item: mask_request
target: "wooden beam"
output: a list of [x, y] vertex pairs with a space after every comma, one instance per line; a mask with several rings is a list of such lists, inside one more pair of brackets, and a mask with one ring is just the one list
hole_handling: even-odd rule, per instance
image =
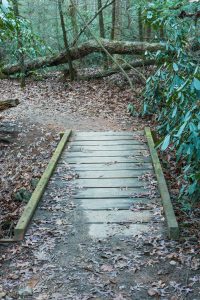
[[175, 214], [173, 208], [170, 197], [167, 185], [164, 176], [160, 162], [154, 143], [151, 132], [150, 128], [146, 127], [145, 132], [151, 155], [155, 172], [157, 178], [159, 191], [160, 191], [162, 202], [165, 214], [168, 230], [168, 234], [171, 239], [173, 239], [177, 240], [179, 237], [179, 229]]

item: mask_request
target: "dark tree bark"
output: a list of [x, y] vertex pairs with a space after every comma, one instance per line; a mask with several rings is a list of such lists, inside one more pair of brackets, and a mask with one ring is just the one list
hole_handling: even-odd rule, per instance
[[100, 11], [99, 16], [99, 24], [100, 36], [101, 38], [105, 38], [105, 32], [104, 21], [103, 12], [101, 8], [102, 8], [102, 0], [97, 0], [98, 2], [98, 10]]
[[146, 40], [149, 41], [151, 40], [152, 33], [152, 29], [151, 24], [147, 24], [146, 33]]
[[73, 81], [75, 78], [75, 72], [73, 66], [70, 50], [68, 41], [67, 32], [65, 27], [65, 23], [63, 14], [62, 9], [62, 0], [58, 0], [58, 4], [60, 17], [61, 25], [63, 34], [63, 38], [66, 52], [67, 58], [67, 60], [69, 67], [70, 80]]
[[111, 37], [110, 35], [111, 40], [114, 40], [115, 38], [115, 30], [116, 16], [116, 0], [114, 0], [114, 2], [112, 4], [112, 22], [111, 33]]
[[[100, 39], [101, 43], [106, 50], [111, 54], [124, 54], [143, 55], [145, 51], [154, 52], [158, 50], [165, 50], [165, 45], [158, 43], [136, 42], [115, 41], [111, 41], [104, 39]], [[44, 57], [29, 61], [26, 61], [26, 70], [29, 71], [49, 66], [57, 66], [61, 64], [65, 64], [68, 63], [68, 53], [65, 51], [51, 57]], [[91, 40], [84, 43], [78, 47], [74, 47], [70, 48], [70, 60], [76, 60], [82, 58], [92, 53], [96, 52], [103, 53], [104, 51], [100, 45], [95, 41]], [[10, 65], [2, 67], [2, 74], [9, 75], [14, 74], [21, 71], [21, 64], [13, 64], [15, 65]]]
[[131, 23], [132, 23], [130, 11], [131, 5], [131, 1], [130, 0], [126, 0], [126, 8], [127, 18], [128, 24], [127, 25], [127, 29], [131, 30]]
[[[104, 19], [102, 5], [102, 0], [97, 0], [99, 15], [99, 23], [100, 37], [105, 39], [105, 32]], [[104, 63], [104, 68], [107, 68], [108, 66], [108, 62], [109, 60], [106, 54], [107, 53], [103, 53]]]
[[79, 33], [77, 19], [76, 4], [75, 0], [71, 0], [71, 3], [69, 5], [69, 9], [68, 9], [71, 20], [72, 27], [73, 31], [73, 38], [76, 39], [76, 37], [77, 37]]
[[165, 26], [161, 25], [160, 30], [160, 38], [162, 41], [165, 40], [165, 32], [164, 27]]
[[143, 30], [144, 31], [143, 27], [142, 16], [142, 10], [141, 6], [139, 6], [138, 11], [138, 25], [139, 35], [139, 39], [142, 43], [144, 40], [144, 34]]
[[23, 88], [25, 85], [25, 71], [24, 54], [22, 38], [22, 34], [21, 29], [18, 24], [19, 14], [18, 0], [12, 0], [13, 5], [13, 9], [17, 25], [16, 26], [17, 39], [18, 57], [19, 62], [21, 66], [21, 87]]
[[122, 23], [121, 14], [121, 4], [120, 0], [114, 0], [112, 7], [112, 21], [111, 36], [111, 40], [120, 40], [121, 36], [121, 27]]

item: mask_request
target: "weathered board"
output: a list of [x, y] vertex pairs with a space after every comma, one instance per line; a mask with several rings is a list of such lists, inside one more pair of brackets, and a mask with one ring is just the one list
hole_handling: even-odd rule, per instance
[[[72, 172], [72, 176], [73, 174], [80, 179], [100, 179], [109, 178], [107, 179], [114, 178], [121, 178], [119, 179], [128, 178], [141, 178], [150, 175], [154, 176], [153, 175], [153, 171], [151, 170], [143, 170], [138, 169], [134, 170], [104, 170], [100, 171], [94, 170], [87, 171], [81, 170]], [[61, 175], [59, 170], [57, 173], [61, 176], [59, 177], [66, 176], [61, 173]]]
[[[77, 152], [98, 151], [108, 151], [113, 152], [111, 151], [116, 151], [116, 145], [92, 145], [74, 146], [70, 143], [69, 143], [67, 148], [69, 152]], [[148, 150], [148, 146], [145, 144], [141, 145], [135, 144], [132, 144], [128, 145], [117, 145], [117, 151], [121, 151], [136, 150]]]
[[63, 155], [62, 158], [63, 159], [67, 158], [67, 162], [70, 164], [94, 164], [92, 163], [98, 164], [102, 164], [109, 163], [107, 164], [124, 163], [145, 163], [145, 162], [149, 163], [151, 162], [151, 158], [149, 157], [143, 157], [139, 156], [133, 157], [97, 157], [99, 158], [93, 157], [69, 157], [65, 155]]
[[105, 211], [96, 210], [98, 211], [94, 211], [88, 210], [90, 211], [85, 211], [85, 215], [87, 219], [86, 223], [123, 223], [133, 223], [131, 224], [140, 223], [145, 223], [149, 222], [152, 216], [151, 212], [147, 210], [138, 212], [133, 212], [130, 210], [120, 211], [122, 210], [114, 211], [109, 211], [103, 210]]
[[93, 223], [95, 224], [90, 224], [89, 233], [90, 236], [102, 238], [111, 237], [115, 236], [123, 238], [126, 236], [131, 236], [131, 237], [142, 234], [142, 233], [146, 233], [150, 232], [150, 228], [147, 223], [133, 224], [128, 223], [130, 224], [124, 223], [118, 224], [111, 223], [113, 224], [107, 224], [103, 223], [101, 224]]
[[133, 188], [92, 188], [82, 189], [78, 190], [74, 196], [75, 199], [86, 199], [93, 198], [95, 202], [99, 200], [97, 199], [110, 198], [127, 198], [125, 197], [132, 198], [140, 198], [144, 197], [146, 198], [148, 197], [150, 192], [149, 190], [142, 187], [137, 187]]
[[94, 151], [90, 150], [92, 151], [81, 151], [77, 152], [71, 151], [67, 152], [63, 157], [127, 157], [129, 158], [134, 157], [149, 156], [149, 154], [147, 151], [143, 150], [135, 150], [113, 151]]
[[109, 136], [111, 137], [116, 136], [123, 136], [121, 137], [127, 136], [131, 136], [133, 138], [135, 135], [140, 136], [144, 136], [144, 130], [140, 131], [137, 131], [136, 135], [133, 131], [131, 132], [132, 131], [127, 132], [129, 131], [104, 131], [94, 132], [96, 131], [87, 132], [77, 131], [73, 133], [73, 137], [79, 138], [80, 137], [87, 137], [94, 136], [98, 138], [100, 136], [104, 136], [102, 137]]
[[80, 205], [81, 209], [88, 210], [128, 210], [132, 207], [140, 207], [141, 204], [146, 204], [150, 201], [149, 200], [148, 198], [136, 198], [138, 199], [132, 198], [107, 198], [109, 199], [104, 198], [102, 201], [98, 199], [98, 201], [93, 201], [93, 199], [82, 199]]
[[153, 169], [153, 165], [150, 163], [137, 163], [139, 162], [131, 163], [118, 163], [120, 162], [106, 163], [82, 164], [76, 163], [78, 164], [69, 164], [67, 159], [61, 159], [59, 164], [57, 165], [60, 166], [65, 166], [69, 169], [78, 171], [79, 170], [94, 170], [98, 171], [109, 170], [115, 171], [113, 170], [146, 170], [148, 173], [148, 170], [152, 170]]
[[77, 183], [79, 187], [100, 188], [111, 188], [118, 187], [122, 188], [135, 187], [142, 187], [147, 186], [148, 183], [141, 180], [139, 180], [136, 178], [124, 178], [123, 180], [120, 178], [108, 178], [104, 179], [100, 178], [101, 179], [79, 179], [74, 181], [75, 185]]
[[78, 140], [79, 141], [122, 141], [131, 140], [132, 142], [133, 138], [133, 134], [132, 136], [130, 135], [119, 136], [113, 135], [114, 136], [110, 135], [109, 136], [105, 135], [101, 135], [91, 136], [93, 135], [89, 136], [79, 135], [76, 139], [76, 136], [72, 136], [70, 139], [70, 141]]
[[127, 140], [93, 140], [89, 141], [83, 140], [83, 141], [72, 139], [74, 140], [69, 143], [69, 146], [93, 146], [91, 145], [99, 146], [103, 146], [120, 145], [145, 145], [145, 143], [139, 140], [135, 140], [131, 139]]

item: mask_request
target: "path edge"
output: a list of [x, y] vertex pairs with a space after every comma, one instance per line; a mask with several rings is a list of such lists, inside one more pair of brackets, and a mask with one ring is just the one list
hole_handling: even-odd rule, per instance
[[40, 200], [42, 197], [46, 187], [54, 171], [58, 161], [63, 151], [65, 146], [68, 141], [71, 134], [72, 130], [67, 130], [62, 135], [62, 137], [46, 168], [35, 189], [28, 203], [25, 207], [23, 212], [14, 230], [14, 238], [10, 240], [13, 241], [19, 241], [23, 240], [29, 224], [38, 205]]
[[178, 224], [173, 207], [168, 189], [159, 158], [157, 153], [152, 135], [151, 130], [149, 127], [145, 127], [145, 133], [147, 140], [151, 156], [153, 163], [155, 173], [157, 178], [159, 191], [161, 196], [162, 204], [163, 206], [166, 219], [168, 231], [168, 235], [170, 239], [177, 240], [179, 239], [179, 228]]

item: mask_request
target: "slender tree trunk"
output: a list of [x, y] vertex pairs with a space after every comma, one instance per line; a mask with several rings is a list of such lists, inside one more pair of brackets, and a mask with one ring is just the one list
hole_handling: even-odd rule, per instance
[[160, 30], [160, 39], [163, 41], [165, 38], [165, 34], [164, 27], [165, 26], [161, 25]]
[[[103, 12], [102, 10], [99, 14], [99, 24], [100, 36], [101, 38], [105, 38], [105, 30], [104, 23]], [[102, 7], [102, 0], [97, 0], [98, 2], [98, 9], [99, 11]]]
[[120, 40], [121, 38], [121, 25], [122, 21], [121, 8], [121, 0], [115, 0], [112, 5], [112, 21], [111, 36], [111, 40]]
[[126, 0], [126, 6], [127, 20], [127, 26], [128, 30], [131, 30], [131, 13], [130, 15], [131, 1], [130, 0]]
[[72, 82], [75, 78], [75, 71], [73, 67], [73, 62], [72, 62], [70, 50], [68, 41], [67, 32], [65, 27], [65, 23], [62, 8], [62, 0], [58, 0], [58, 4], [60, 17], [61, 25], [63, 34], [63, 38], [66, 52], [68, 59], [69, 71], [70, 79]]
[[17, 42], [18, 53], [18, 57], [19, 63], [21, 67], [21, 86], [22, 88], [25, 87], [25, 69], [24, 56], [25, 56], [23, 48], [22, 34], [21, 29], [18, 23], [19, 16], [19, 12], [18, 1], [16, 0], [12, 0], [13, 5], [13, 9], [16, 21], [17, 25], [16, 23]]
[[149, 41], [151, 40], [152, 30], [151, 24], [148, 24], [146, 30], [146, 40]]
[[75, 0], [71, 0], [71, 3], [69, 5], [69, 13], [71, 20], [72, 27], [73, 33], [73, 37], [74, 39], [78, 36], [79, 32], [77, 20], [76, 4]]
[[57, 46], [59, 50], [59, 52], [62, 48], [60, 42], [60, 36], [59, 32], [60, 34], [59, 29], [60, 29], [59, 18], [59, 11], [58, 4], [56, 1], [56, 17], [55, 26], [56, 38], [57, 42]]
[[144, 32], [142, 18], [142, 10], [141, 6], [139, 6], [138, 11], [138, 23], [139, 35], [139, 39], [142, 43], [144, 40]]
[[115, 0], [112, 5], [112, 20], [111, 35], [111, 40], [114, 40], [115, 38], [115, 30], [116, 16], [116, 0]]
[[[111, 36], [111, 40], [121, 40], [121, 35], [122, 19], [122, 15], [121, 8], [122, 10], [121, 0], [116, 0], [113, 2], [112, 11], [112, 23]], [[116, 60], [120, 60], [120, 55], [114, 55], [115, 59]]]
[[[101, 38], [105, 38], [105, 31], [104, 20], [103, 11], [101, 10], [102, 8], [102, 0], [97, 0], [98, 2], [97, 1], [98, 7], [98, 11], [100, 11], [99, 16], [99, 24], [100, 36]], [[106, 54], [107, 53], [103, 53], [104, 61], [104, 68], [108, 68], [108, 64], [109, 60]]]
[[117, 40], [121, 40], [122, 32], [122, 4], [121, 0], [116, 0], [116, 8], [115, 12], [116, 16], [115, 19], [115, 35], [114, 39]]

